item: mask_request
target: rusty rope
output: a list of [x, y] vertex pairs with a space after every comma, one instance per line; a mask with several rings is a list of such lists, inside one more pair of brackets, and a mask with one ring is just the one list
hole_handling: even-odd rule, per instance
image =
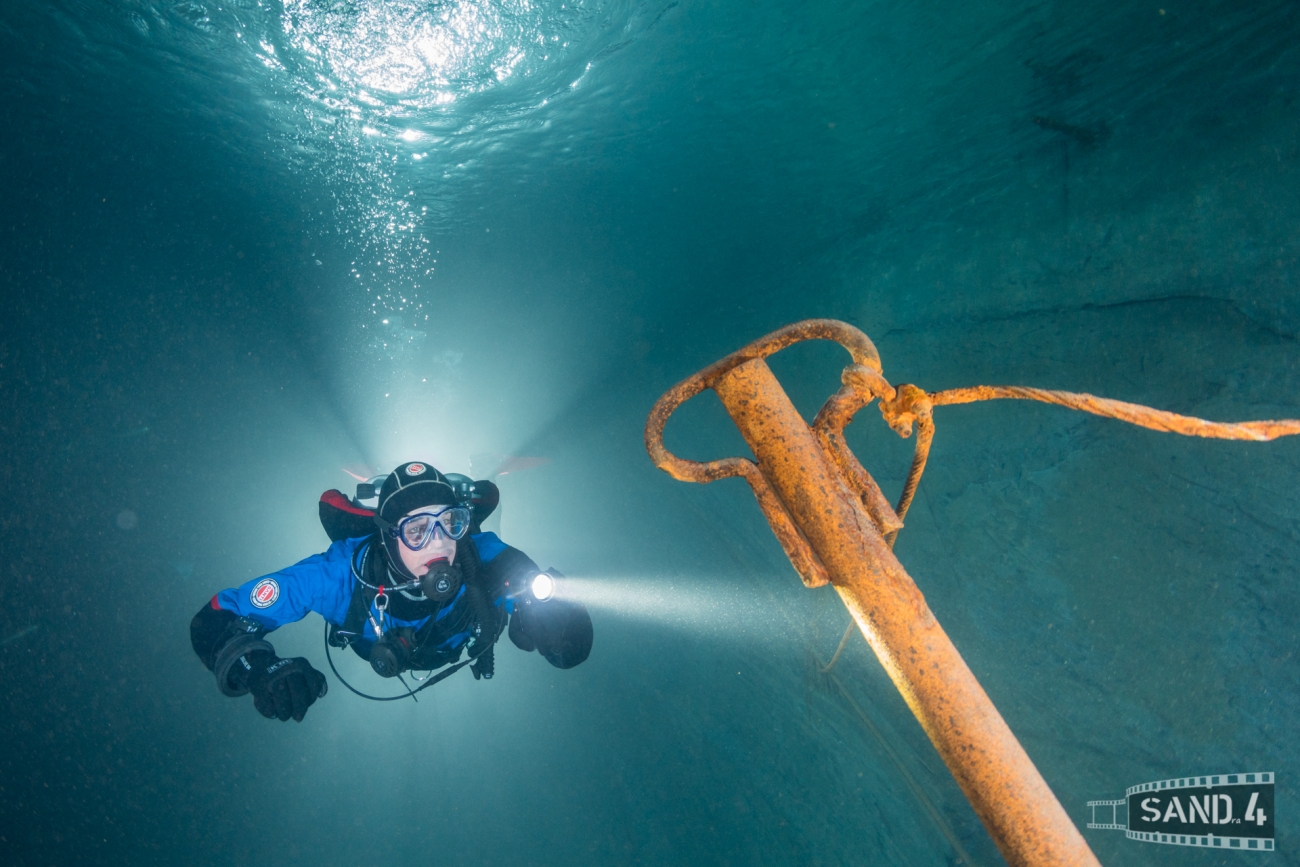
[[[888, 399], [888, 385], [859, 383], [846, 376], [846, 382], [859, 396], [855, 402], [842, 397], [827, 406], [854, 406], [881, 395], [881, 412], [889, 426], [905, 438], [916, 428], [917, 440], [913, 461], [895, 510], [898, 520], [904, 520], [911, 505], [927, 463], [934, 432], [932, 411], [935, 406], [956, 405], [996, 399], [1019, 399], [1040, 401], [1124, 421], [1153, 430], [1207, 438], [1258, 441], [1268, 441], [1283, 436], [1300, 434], [1300, 420], [1273, 420], [1233, 423], [1212, 422], [1126, 402], [1085, 394], [1015, 386], [978, 386], [946, 390], [930, 394], [913, 385], [901, 385]], [[840, 658], [855, 624], [851, 622], [831, 660], [822, 671], [828, 674]], [[894, 546], [899, 530], [895, 528], [884, 537], [890, 548]], [[838, 415], [852, 415], [840, 409]]]
[[[893, 399], [882, 399], [880, 406], [882, 415], [891, 428], [904, 437], [910, 436], [915, 424], [917, 431], [917, 442], [912, 464], [895, 512], [901, 521], [911, 504], [927, 462], [934, 431], [932, 413], [933, 407], [963, 404], [996, 399], [1018, 399], [1040, 401], [1123, 421], [1153, 430], [1197, 437], [1254, 441], [1268, 441], [1284, 436], [1300, 434], [1300, 420], [1292, 419], [1229, 423], [1215, 422], [1088, 394], [1015, 386], [980, 386], [952, 389], [929, 394], [912, 384], [897, 387]], [[885, 536], [891, 548], [898, 534], [896, 530]]]
[[1013, 386], [976, 386], [938, 392], [929, 396], [932, 406], [954, 405], [994, 399], [1024, 399], [1054, 404], [1124, 421], [1153, 430], [1209, 438], [1256, 441], [1270, 441], [1282, 436], [1300, 434], [1300, 420], [1272, 420], [1232, 423], [1214, 422], [1084, 393], [1077, 393]]

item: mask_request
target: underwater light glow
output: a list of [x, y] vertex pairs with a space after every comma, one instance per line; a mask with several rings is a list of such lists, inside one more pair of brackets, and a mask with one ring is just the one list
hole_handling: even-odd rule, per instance
[[564, 577], [564, 598], [582, 602], [596, 616], [645, 623], [714, 638], [745, 641], [757, 638], [774, 641], [792, 637], [787, 616], [781, 612], [781, 604], [768, 593], [732, 579], [698, 576], [642, 576], [570, 577]]
[[374, 312], [425, 315], [432, 297], [435, 266], [430, 247], [431, 232], [458, 224], [452, 215], [459, 190], [473, 189], [481, 156], [516, 140], [525, 128], [545, 137], [553, 116], [551, 104], [600, 59], [632, 43], [658, 15], [641, 0], [356, 0], [346, 3], [286, 0], [281, 4], [251, 4], [214, 11], [240, 45], [250, 83], [278, 113], [284, 153], [295, 170], [305, 171], [331, 190], [338, 207], [333, 217], [320, 210], [321, 230], [334, 232], [364, 265], [349, 272], [359, 300]]
[[555, 583], [552, 577], [546, 573], [539, 573], [533, 578], [531, 589], [534, 597], [540, 601], [545, 601], [553, 596], [555, 589]]

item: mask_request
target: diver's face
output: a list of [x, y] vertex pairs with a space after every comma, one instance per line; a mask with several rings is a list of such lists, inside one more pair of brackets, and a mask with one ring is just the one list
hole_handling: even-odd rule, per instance
[[[439, 560], [445, 560], [450, 563], [454, 562], [457, 542], [446, 535], [441, 527], [437, 527], [432, 538], [418, 551], [411, 550], [399, 540], [397, 545], [403, 564], [411, 574], [418, 578], [422, 577], [429, 571], [431, 564]], [[403, 518], [422, 513], [437, 512], [448, 507], [444, 506], [424, 506], [411, 510]]]

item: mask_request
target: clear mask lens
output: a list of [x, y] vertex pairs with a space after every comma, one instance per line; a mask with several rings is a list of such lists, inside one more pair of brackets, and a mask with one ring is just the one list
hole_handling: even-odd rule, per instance
[[416, 550], [422, 548], [430, 536], [435, 520], [431, 515], [418, 515], [403, 521], [401, 527], [402, 538], [407, 547]]
[[457, 507], [446, 511], [440, 516], [439, 521], [450, 538], [458, 540], [464, 535], [468, 528], [470, 520], [470, 512], [466, 509]]
[[420, 550], [433, 538], [439, 527], [449, 539], [458, 540], [464, 536], [469, 527], [470, 515], [467, 509], [460, 507], [451, 507], [436, 513], [422, 513], [403, 519], [398, 526], [398, 535], [410, 550]]

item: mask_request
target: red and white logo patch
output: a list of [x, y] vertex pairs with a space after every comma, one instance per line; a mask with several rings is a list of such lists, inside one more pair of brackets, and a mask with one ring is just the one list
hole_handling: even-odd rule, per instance
[[268, 608], [276, 602], [280, 595], [280, 588], [277, 581], [271, 578], [264, 578], [253, 587], [250, 594], [250, 600], [253, 606], [260, 609]]
[[426, 472], [426, 468], [423, 464], [417, 463], [412, 463], [407, 466], [406, 473], [411, 476], [417, 476]]

